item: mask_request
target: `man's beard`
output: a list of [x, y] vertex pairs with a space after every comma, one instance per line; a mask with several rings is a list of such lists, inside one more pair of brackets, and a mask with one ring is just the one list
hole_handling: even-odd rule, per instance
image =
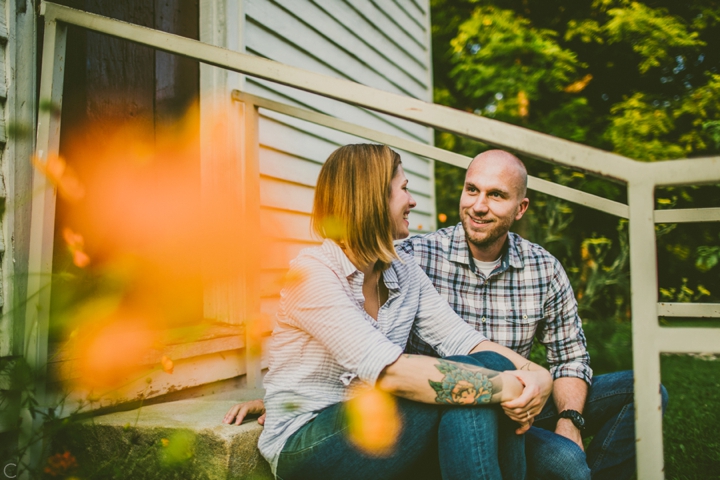
[[467, 242], [479, 248], [484, 248], [492, 245], [504, 236], [509, 230], [509, 225], [506, 230], [500, 223], [496, 222], [495, 228], [493, 228], [483, 239], [473, 238], [472, 233], [475, 231], [468, 226], [470, 220], [469, 215], [465, 214], [462, 217], [462, 224], [464, 229]]

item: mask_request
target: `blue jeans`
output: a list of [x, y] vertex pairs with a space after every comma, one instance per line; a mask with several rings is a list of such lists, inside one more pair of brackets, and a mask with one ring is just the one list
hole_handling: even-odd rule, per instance
[[[278, 460], [277, 477], [282, 480], [305, 479], [384, 479], [431, 478], [438, 474], [437, 459], [443, 479], [524, 479], [526, 471], [523, 436], [514, 435], [515, 425], [509, 421], [497, 406], [467, 407], [455, 407], [424, 404], [397, 397], [398, 410], [401, 417], [402, 429], [394, 453], [387, 457], [370, 456], [358, 450], [346, 438], [346, 403], [341, 403], [328, 407], [289, 438]], [[514, 368], [510, 362], [494, 352], [482, 352], [471, 356], [448, 357], [452, 360], [481, 366]]]
[[[594, 377], [593, 384], [589, 389], [583, 412], [587, 428], [582, 432], [583, 438], [594, 436], [585, 453], [572, 441], [554, 433], [558, 413], [551, 398], [536, 418], [533, 426], [526, 435], [526, 446], [528, 470], [528, 477], [532, 479], [605, 480], [623, 480], [632, 478], [636, 470], [633, 389], [633, 371], [624, 371]], [[663, 413], [668, 399], [667, 391], [661, 386]]]

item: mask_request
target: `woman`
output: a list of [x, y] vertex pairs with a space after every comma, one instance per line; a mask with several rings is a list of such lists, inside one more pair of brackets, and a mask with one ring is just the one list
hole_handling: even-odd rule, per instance
[[[502, 346], [493, 344], [456, 315], [411, 258], [399, 258], [392, 243], [409, 235], [408, 213], [416, 204], [409, 191], [399, 155], [386, 146], [364, 144], [344, 146], [332, 153], [320, 171], [312, 214], [312, 227], [325, 240], [321, 246], [306, 249], [292, 262], [274, 329], [268, 373], [265, 378], [267, 418], [258, 446], [278, 478], [406, 478], [409, 471], [433, 449], [438, 450], [443, 478], [525, 478], [523, 437], [513, 434], [513, 426], [497, 409], [476, 406], [509, 401], [520, 396], [524, 385], [540, 390], [544, 402], [551, 390], [550, 373]], [[348, 435], [348, 399], [358, 391], [374, 386], [395, 396], [402, 428], [391, 455], [372, 455], [357, 448]], [[412, 329], [445, 359], [402, 354]], [[227, 412], [225, 423], [240, 423], [249, 406], [240, 404]], [[503, 370], [522, 367], [529, 371], [498, 372], [485, 366]], [[485, 350], [500, 352], [505, 358]]]

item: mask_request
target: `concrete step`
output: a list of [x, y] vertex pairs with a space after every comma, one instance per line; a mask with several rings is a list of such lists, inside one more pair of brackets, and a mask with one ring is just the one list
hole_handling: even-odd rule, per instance
[[262, 429], [255, 419], [246, 420], [240, 427], [221, 423], [226, 412], [236, 403], [262, 397], [263, 390], [239, 390], [199, 398], [152, 405], [134, 410], [98, 416], [90, 420], [70, 425], [55, 436], [52, 443], [54, 452], [69, 451], [77, 460], [79, 472], [92, 473], [92, 478], [168, 479], [258, 479], [273, 479], [270, 468], [257, 449], [257, 441]]

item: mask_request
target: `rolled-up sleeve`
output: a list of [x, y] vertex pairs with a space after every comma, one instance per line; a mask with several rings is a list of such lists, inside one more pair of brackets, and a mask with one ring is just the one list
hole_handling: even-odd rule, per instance
[[386, 366], [393, 363], [402, 354], [403, 348], [392, 342], [373, 326], [347, 295], [337, 274], [316, 260], [308, 257], [294, 262], [288, 275], [289, 278], [301, 279], [287, 286], [281, 293], [285, 305], [286, 323], [303, 330], [322, 345], [334, 359], [351, 377], [355, 375], [364, 382], [374, 385], [379, 375]]
[[467, 355], [475, 346], [488, 339], [469, 325], [457, 315], [444, 298], [442, 298], [421, 268], [413, 262], [410, 268], [415, 270], [411, 273], [420, 277], [420, 298], [418, 312], [416, 316], [414, 327], [416, 335], [434, 349], [442, 357], [454, 355]]
[[547, 357], [551, 373], [554, 379], [562, 377], [572, 377], [581, 378], [591, 385], [592, 379], [592, 371], [581, 320], [578, 314], [577, 304], [568, 278], [562, 266], [556, 261], [548, 296], [544, 305], [545, 327], [540, 336], [540, 340], [547, 348]]

